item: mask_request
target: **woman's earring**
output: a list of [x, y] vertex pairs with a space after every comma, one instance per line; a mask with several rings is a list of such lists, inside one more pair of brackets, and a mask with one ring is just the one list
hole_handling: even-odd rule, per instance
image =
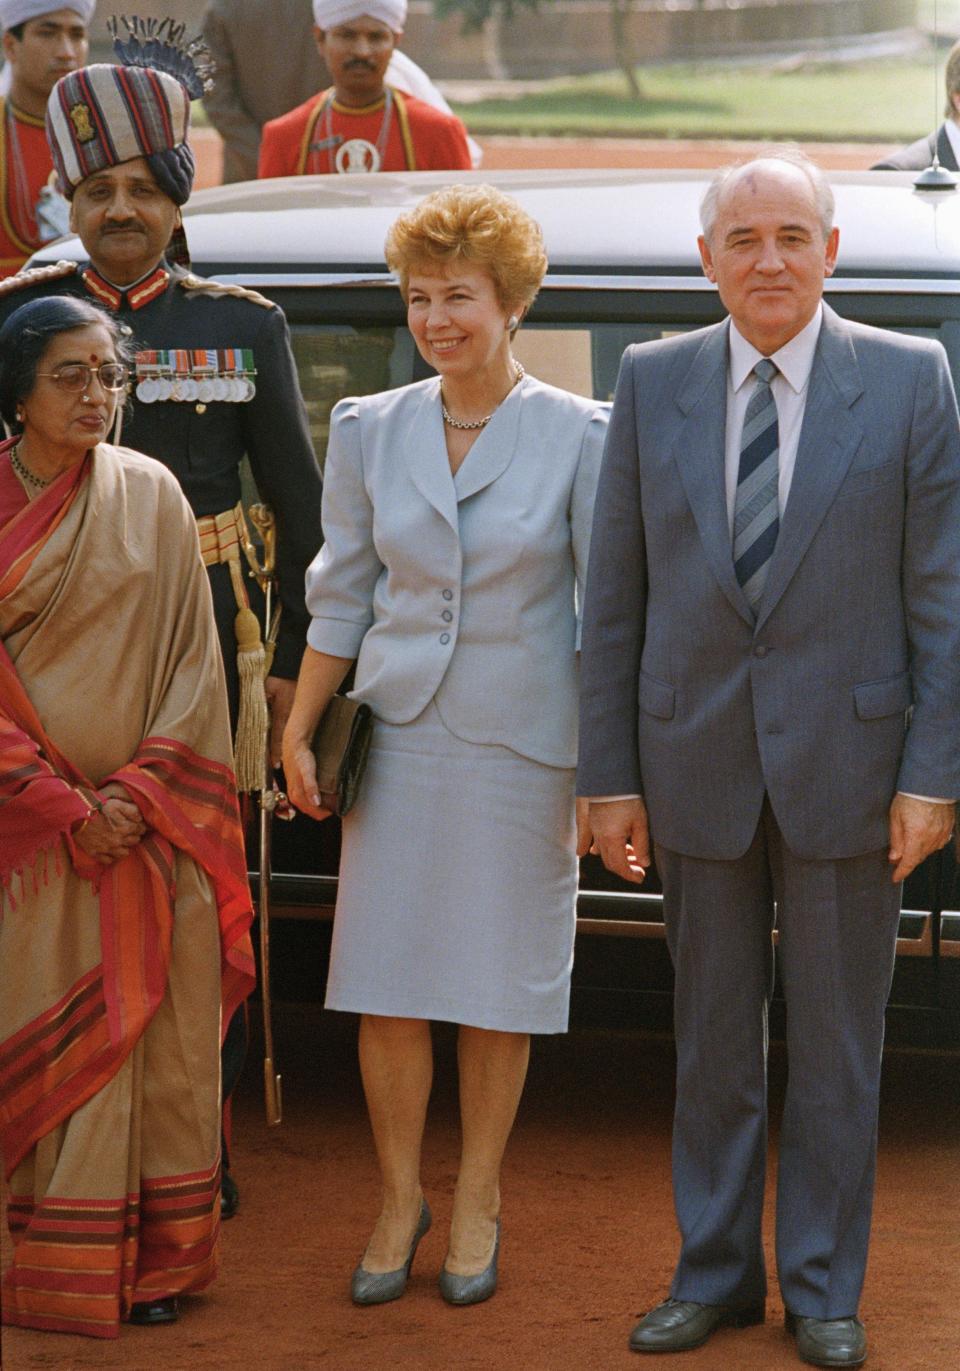
[[16, 422], [22, 424], [25, 418], [25, 414], [22, 408], [18, 406], [16, 410]]
[[508, 319], [506, 325], [507, 331], [511, 333], [518, 328], [520, 320], [516, 314], [511, 314]]

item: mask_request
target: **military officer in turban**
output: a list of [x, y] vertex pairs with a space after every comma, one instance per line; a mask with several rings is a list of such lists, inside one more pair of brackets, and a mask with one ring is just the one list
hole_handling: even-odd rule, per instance
[[286, 114], [264, 125], [258, 167], [259, 177], [333, 173], [350, 174], [382, 171], [468, 169], [473, 165], [465, 126], [453, 114], [404, 91], [387, 79], [387, 70], [402, 34], [407, 12], [407, 0], [314, 0], [315, 36], [318, 48], [331, 74], [333, 85]]
[[[305, 570], [321, 543], [321, 485], [284, 315], [262, 295], [195, 277], [180, 264], [186, 251], [180, 211], [191, 193], [195, 164], [188, 138], [191, 99], [202, 94], [204, 70], [184, 46], [182, 28], [167, 22], [130, 20], [128, 37], [115, 43], [122, 65], [96, 64], [69, 73], [54, 86], [47, 109], [47, 129], [60, 184], [70, 203], [70, 224], [81, 239], [90, 261], [30, 269], [0, 284], [0, 322], [25, 300], [58, 293], [79, 294], [107, 308], [131, 330], [137, 349], [130, 417], [124, 420], [123, 443], [162, 461], [176, 475], [194, 512], [210, 581], [236, 736], [237, 782], [243, 791], [263, 785], [265, 706], [271, 713], [270, 755], [279, 763], [281, 738], [306, 640]], [[250, 624], [244, 613], [249, 585], [241, 560], [242, 525], [240, 462], [247, 455], [260, 495], [275, 510], [281, 618], [272, 669], [264, 688], [262, 648], [237, 639], [237, 627]], [[240, 1072], [246, 1047], [245, 1021], [237, 1016], [226, 1037], [223, 1081], [225, 1100]], [[236, 1189], [225, 1171], [224, 1216], [236, 1209]]]
[[56, 80], [85, 63], [88, 49], [87, 30], [95, 8], [95, 0], [70, 0], [60, 8], [55, 0], [0, 0], [0, 26], [5, 64], [0, 75], [0, 278], [16, 273], [37, 248], [67, 231], [68, 206], [51, 183], [53, 167], [44, 127], [45, 105]]

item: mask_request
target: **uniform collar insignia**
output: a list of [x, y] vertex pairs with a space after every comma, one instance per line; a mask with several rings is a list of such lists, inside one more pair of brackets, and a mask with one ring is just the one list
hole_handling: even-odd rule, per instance
[[135, 311], [145, 306], [165, 291], [170, 279], [170, 272], [162, 265], [158, 265], [153, 271], [125, 291], [119, 289], [106, 280], [91, 266], [84, 271], [82, 278], [87, 289], [99, 301], [115, 312], [119, 310], [125, 299], [128, 306]]

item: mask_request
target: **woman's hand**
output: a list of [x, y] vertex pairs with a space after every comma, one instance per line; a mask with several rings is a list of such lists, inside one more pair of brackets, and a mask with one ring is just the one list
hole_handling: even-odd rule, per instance
[[332, 811], [323, 805], [317, 786], [315, 761], [310, 744], [324, 710], [352, 664], [352, 659], [335, 657], [317, 651], [308, 645], [303, 656], [295, 697], [283, 735], [282, 754], [287, 796], [296, 808], [317, 820], [325, 819]]
[[297, 809], [317, 820], [325, 819], [333, 811], [323, 806], [317, 787], [315, 758], [309, 745], [288, 727], [283, 736], [283, 768], [288, 798]]
[[129, 797], [125, 789], [117, 783], [108, 783], [98, 793], [103, 807], [80, 827], [75, 836], [76, 843], [85, 853], [102, 865], [110, 865], [126, 856], [141, 840], [146, 831], [146, 826], [138, 807]]

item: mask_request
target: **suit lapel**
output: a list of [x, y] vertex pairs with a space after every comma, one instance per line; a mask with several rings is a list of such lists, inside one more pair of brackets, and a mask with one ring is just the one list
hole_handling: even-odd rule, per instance
[[752, 626], [753, 615], [735, 575], [732, 555], [729, 518], [726, 505], [725, 466], [728, 347], [728, 325], [726, 321], [711, 330], [702, 343], [677, 393], [676, 402], [685, 416], [675, 442], [672, 454], [693, 513], [704, 550], [716, 580], [736, 611]]
[[936, 136], [936, 150], [939, 163], [945, 168], [952, 171], [959, 170], [951, 141], [947, 132], [946, 125], [941, 125]]
[[824, 305], [823, 322], [812, 367], [793, 477], [758, 616], [758, 627], [765, 621], [785, 591], [815, 535], [848, 470], [863, 434], [862, 425], [851, 409], [863, 389], [859, 369], [849, 329], [829, 307]]
[[519, 432], [521, 409], [525, 399], [523, 381], [510, 392], [499, 406], [487, 426], [482, 430], [456, 473], [454, 485], [458, 502], [466, 499], [493, 482], [503, 473], [512, 460], [516, 450]]
[[439, 396], [439, 381], [433, 381], [423, 388], [403, 440], [397, 444], [403, 452], [411, 479], [422, 496], [436, 509], [458, 534], [457, 499], [446, 450]]

